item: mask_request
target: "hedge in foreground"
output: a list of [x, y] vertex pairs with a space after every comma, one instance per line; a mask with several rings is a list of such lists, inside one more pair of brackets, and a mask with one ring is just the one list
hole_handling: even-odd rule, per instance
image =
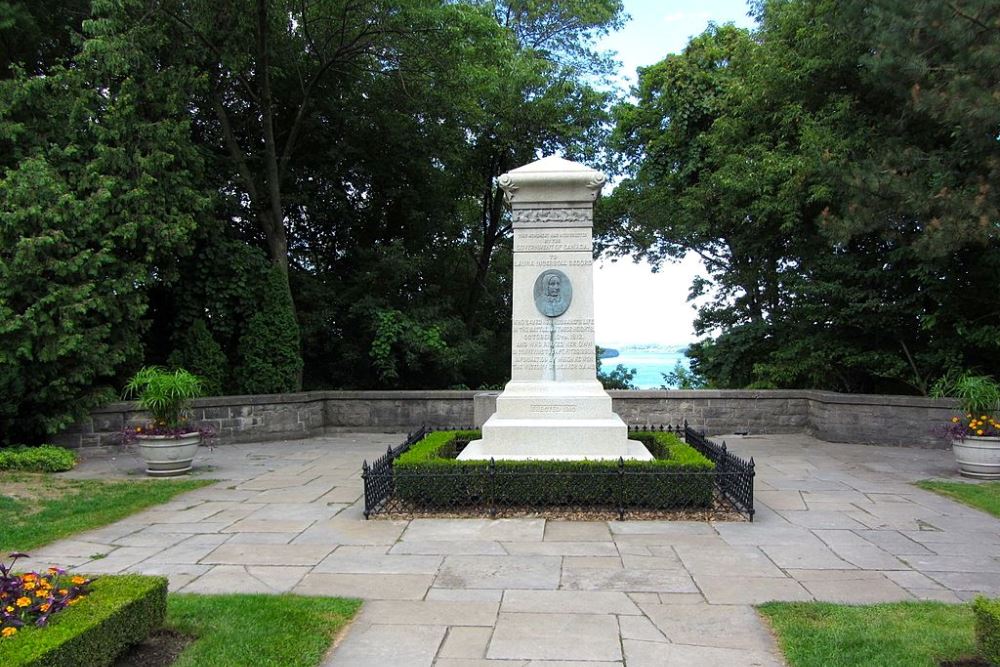
[[982, 597], [977, 597], [971, 606], [975, 615], [975, 630], [977, 646], [982, 657], [989, 663], [993, 665], [1000, 665], [1000, 599], [989, 599]]
[[652, 461], [626, 461], [621, 469], [618, 461], [497, 461], [492, 469], [488, 461], [460, 461], [455, 458], [461, 446], [480, 435], [478, 431], [440, 431], [429, 434], [397, 459], [393, 468], [396, 498], [421, 507], [442, 508], [487, 504], [502, 507], [541, 505], [552, 506], [574, 505], [663, 509], [707, 506], [712, 502], [714, 464], [674, 434], [655, 432], [632, 433], [629, 437], [642, 441], [656, 458]]
[[22, 446], [0, 449], [0, 470], [12, 470], [36, 472], [63, 472], [73, 469], [77, 463], [76, 455], [70, 450], [52, 445], [43, 445], [36, 447], [26, 447]]
[[55, 615], [46, 627], [25, 627], [15, 635], [0, 642], [0, 665], [7, 667], [100, 667], [112, 665], [117, 657], [129, 646], [145, 639], [151, 631], [162, 624], [166, 610], [167, 582], [166, 578], [135, 575], [102, 576], [91, 584], [90, 594], [78, 604]]

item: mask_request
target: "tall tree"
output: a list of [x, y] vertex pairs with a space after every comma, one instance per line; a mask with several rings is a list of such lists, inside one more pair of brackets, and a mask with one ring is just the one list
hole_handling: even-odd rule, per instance
[[145, 287], [159, 276], [167, 276], [208, 202], [199, 185], [201, 159], [190, 140], [190, 120], [184, 108], [175, 104], [179, 84], [193, 73], [160, 68], [160, 59], [170, 47], [168, 36], [154, 32], [143, 35], [142, 49], [123, 52], [103, 36], [101, 24], [89, 24], [91, 36], [69, 68], [49, 64], [43, 77], [24, 72], [0, 83], [0, 151], [9, 161], [0, 175], [0, 371], [0, 441], [36, 441], [64, 427], [99, 402], [115, 395], [113, 386], [124, 366], [141, 362]]
[[[731, 27], [713, 28], [692, 41], [685, 51], [641, 72], [637, 103], [619, 108], [617, 135], [632, 161], [632, 174], [602, 211], [605, 248], [658, 262], [695, 251], [704, 259], [711, 278], [695, 281], [693, 297], [714, 289], [712, 300], [700, 308], [696, 328], [715, 337], [692, 347], [695, 366], [717, 386], [819, 387], [853, 391], [925, 392], [930, 380], [955, 365], [992, 367], [999, 361], [997, 308], [975, 296], [997, 279], [996, 198], [990, 185], [997, 164], [1000, 111], [984, 102], [995, 92], [995, 67], [976, 72], [972, 63], [1000, 65], [997, 33], [983, 29], [996, 15], [985, 3], [832, 2], [825, 0], [774, 0], [756, 5], [761, 27], [754, 35]], [[935, 24], [941, 28], [931, 39], [924, 36]]]

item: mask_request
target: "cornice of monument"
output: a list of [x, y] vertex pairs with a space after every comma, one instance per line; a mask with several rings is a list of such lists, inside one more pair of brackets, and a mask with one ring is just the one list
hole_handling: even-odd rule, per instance
[[587, 166], [556, 156], [549, 156], [501, 175], [498, 182], [505, 194], [505, 200], [510, 204], [529, 204], [539, 202], [592, 202], [596, 199], [607, 180], [604, 174]]

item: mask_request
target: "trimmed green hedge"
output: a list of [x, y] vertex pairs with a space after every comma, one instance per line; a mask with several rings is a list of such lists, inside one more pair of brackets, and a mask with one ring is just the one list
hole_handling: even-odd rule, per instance
[[987, 662], [993, 665], [1000, 665], [1000, 599], [990, 599], [979, 597], [974, 600], [972, 607], [975, 617], [975, 632], [977, 644], [981, 655]]
[[92, 583], [90, 594], [75, 605], [53, 615], [45, 628], [25, 627], [13, 637], [0, 640], [0, 665], [7, 667], [101, 667], [111, 665], [126, 648], [145, 639], [151, 631], [163, 623], [166, 611], [167, 583], [166, 578], [135, 575], [103, 576]]
[[497, 461], [491, 476], [489, 461], [459, 461], [455, 457], [462, 446], [480, 435], [477, 431], [441, 431], [429, 434], [397, 459], [393, 468], [396, 498], [423, 508], [443, 508], [485, 504], [500, 507], [543, 505], [548, 506], [572, 505], [664, 509], [707, 506], [712, 502], [714, 464], [674, 434], [655, 432], [632, 433], [629, 437], [643, 442], [655, 457], [653, 461], [626, 461], [622, 469], [617, 461]]
[[61, 472], [73, 469], [77, 463], [76, 455], [70, 450], [52, 445], [42, 445], [37, 447], [30, 447], [22, 446], [0, 449], [0, 470], [11, 470], [37, 472]]

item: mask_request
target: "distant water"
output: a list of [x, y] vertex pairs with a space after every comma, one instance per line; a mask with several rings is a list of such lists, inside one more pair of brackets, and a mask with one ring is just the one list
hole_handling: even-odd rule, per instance
[[688, 360], [682, 351], [646, 350], [619, 349], [620, 353], [617, 357], [601, 359], [602, 371], [607, 373], [620, 364], [629, 369], [636, 369], [636, 374], [632, 382], [639, 389], [658, 389], [666, 383], [661, 374], [671, 372], [679, 361], [683, 367], [688, 368]]

